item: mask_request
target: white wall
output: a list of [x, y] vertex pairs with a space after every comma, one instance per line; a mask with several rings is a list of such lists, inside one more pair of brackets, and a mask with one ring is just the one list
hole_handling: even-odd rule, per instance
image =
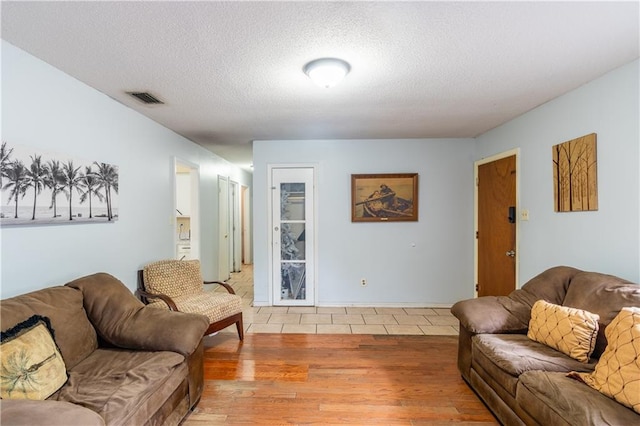
[[217, 278], [217, 175], [223, 174], [246, 185], [251, 186], [251, 175], [204, 149], [8, 43], [2, 41], [2, 140], [11, 144], [24, 145], [43, 151], [70, 155], [76, 158], [110, 163], [120, 167], [119, 220], [113, 224], [63, 225], [2, 228], [0, 232], [1, 244], [1, 297], [5, 298], [52, 285], [59, 285], [81, 276], [101, 271], [111, 273], [133, 290], [136, 285], [136, 271], [147, 262], [174, 257], [173, 156], [200, 165], [201, 252], [205, 279]]
[[[639, 62], [637, 60], [543, 105], [477, 138], [478, 159], [517, 147], [521, 147], [521, 207], [530, 210], [530, 221], [521, 223], [520, 264], [520, 284], [549, 267], [564, 264], [582, 269], [612, 274], [640, 283], [640, 274], [639, 147], [640, 143], [639, 120]], [[593, 132], [597, 133], [597, 146], [599, 211], [592, 212], [554, 213], [551, 146], [588, 134]]]
[[[254, 141], [254, 288], [256, 304], [267, 304], [269, 300], [268, 267], [268, 252], [267, 193], [267, 164], [312, 163], [318, 165], [317, 236], [318, 305], [349, 305], [404, 306], [450, 304], [461, 299], [472, 297], [473, 263], [472, 229], [473, 225], [473, 167], [474, 141], [470, 139], [434, 139], [430, 140], [376, 140]], [[404, 173], [419, 172], [419, 221], [394, 223], [352, 223], [350, 216], [350, 175], [364, 173]], [[366, 288], [360, 285], [361, 277], [368, 280]]]

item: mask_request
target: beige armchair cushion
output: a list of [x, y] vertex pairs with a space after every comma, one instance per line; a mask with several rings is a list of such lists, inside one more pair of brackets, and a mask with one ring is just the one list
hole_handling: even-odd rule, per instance
[[207, 316], [212, 323], [222, 320], [238, 313], [242, 312], [242, 305], [240, 296], [232, 294], [206, 291], [202, 293], [178, 296], [173, 299], [179, 311], [187, 313], [196, 313]]
[[145, 287], [146, 291], [153, 294], [164, 294], [172, 298], [189, 294], [201, 293], [203, 290], [203, 282], [200, 270], [200, 262], [196, 260], [180, 261], [182, 260], [163, 260], [146, 265], [143, 270]]

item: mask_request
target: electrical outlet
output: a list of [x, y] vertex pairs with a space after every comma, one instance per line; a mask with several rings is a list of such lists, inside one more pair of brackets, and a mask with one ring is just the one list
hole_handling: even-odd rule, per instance
[[363, 287], [367, 285], [367, 282], [365, 278], [362, 278], [361, 281], [361, 286], [363, 286]]

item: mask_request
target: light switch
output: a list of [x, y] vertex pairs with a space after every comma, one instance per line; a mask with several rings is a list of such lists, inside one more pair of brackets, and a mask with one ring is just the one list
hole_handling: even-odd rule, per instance
[[524, 221], [528, 221], [529, 219], [529, 211], [526, 209], [522, 209], [521, 212], [521, 220]]

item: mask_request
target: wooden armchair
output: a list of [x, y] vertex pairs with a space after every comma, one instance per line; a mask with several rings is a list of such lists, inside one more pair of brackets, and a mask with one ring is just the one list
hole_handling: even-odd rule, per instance
[[[136, 294], [142, 302], [150, 306], [188, 313], [196, 313], [207, 316], [210, 321], [210, 325], [204, 334], [207, 335], [223, 329], [235, 323], [240, 341], [244, 338], [241, 298], [237, 295], [229, 284], [218, 281], [203, 281], [200, 270], [200, 262], [196, 260], [183, 261], [179, 260], [163, 260], [146, 265], [143, 269], [138, 271], [138, 286]], [[224, 287], [228, 293], [210, 291], [205, 291], [204, 284], [216, 284]]]

